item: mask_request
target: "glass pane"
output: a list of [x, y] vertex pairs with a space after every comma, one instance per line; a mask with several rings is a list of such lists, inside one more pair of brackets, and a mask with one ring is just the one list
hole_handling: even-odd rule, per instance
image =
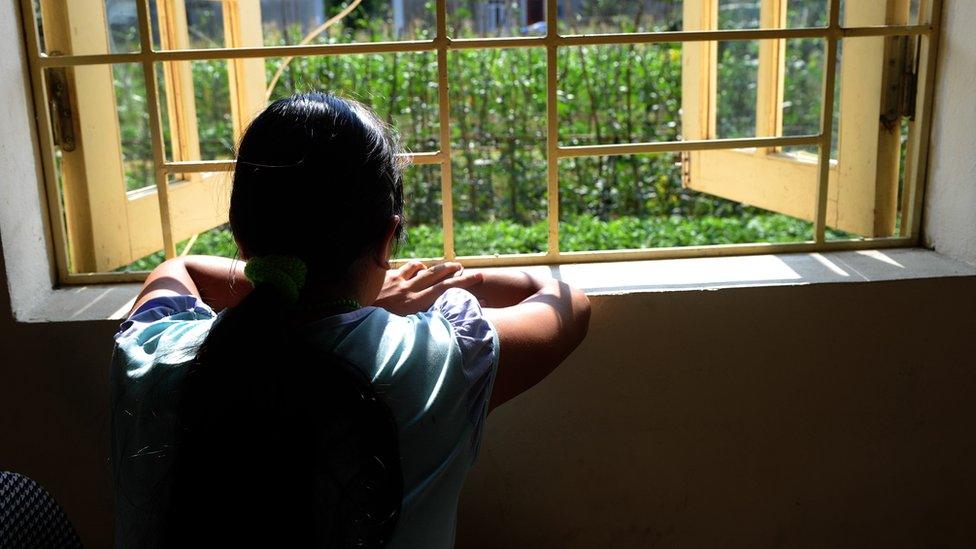
[[[415, 53], [368, 54], [264, 59], [261, 88], [270, 93], [271, 101], [305, 91], [321, 90], [360, 101], [374, 109], [380, 118], [395, 128], [400, 134], [404, 147], [413, 152], [430, 152], [439, 149], [439, 129], [436, 54]], [[184, 117], [193, 109], [199, 137], [199, 150], [182, 148], [180, 160], [199, 160], [230, 159], [234, 157], [235, 141], [228, 68], [230, 61], [216, 60], [160, 63], [167, 72], [160, 69], [160, 86], [168, 85], [160, 90], [162, 110], [167, 121], [181, 109]], [[193, 103], [185, 106], [168, 105], [165, 98], [174, 94], [177, 78], [192, 79]], [[172, 159], [174, 124], [164, 124], [165, 139], [168, 157]], [[262, 103], [246, 114], [245, 124], [264, 107]], [[274, 87], [268, 90], [271, 81]]]
[[150, 271], [165, 261], [165, 256], [163, 250], [158, 251], [147, 255], [127, 265], [115, 269], [115, 272], [133, 272]]
[[[440, 169], [439, 165], [418, 165], [407, 167], [404, 173], [405, 214], [407, 222], [406, 241], [397, 254], [397, 258], [439, 258], [443, 256], [443, 234], [441, 222]], [[237, 257], [238, 249], [228, 224], [223, 224], [180, 241], [176, 245], [177, 253], [211, 255], [233, 258]], [[158, 250], [116, 270], [131, 271], [151, 270], [165, 259], [163, 250]], [[210, 178], [209, 184], [224, 193], [228, 193], [232, 179], [231, 173], [223, 174], [202, 174], [198, 176], [184, 175], [189, 178], [198, 177]], [[170, 184], [179, 185], [182, 181], [173, 180]], [[216, 201], [223, 203], [223, 198]], [[222, 210], [226, 204], [221, 204]]]
[[[128, 53], [140, 51], [140, 37], [135, 0], [61, 0], [33, 0], [35, 19], [38, 25], [41, 51], [45, 53], [57, 51], [63, 54], [81, 55], [85, 54]], [[64, 18], [73, 23], [69, 25], [71, 36], [46, 36], [44, 31], [45, 27], [61, 29]]]
[[717, 89], [717, 138], [735, 138], [752, 137], [756, 135], [758, 70], [759, 64], [759, 41], [722, 41], [718, 46]]
[[795, 39], [786, 41], [783, 110], [783, 135], [789, 136], [818, 134], [820, 129], [823, 80], [823, 70], [825, 61], [826, 43], [824, 39]]
[[[228, 60], [199, 60], [195, 61], [165, 62], [157, 65], [157, 81], [159, 85], [160, 104], [163, 121], [164, 141], [168, 159], [181, 161], [218, 160], [233, 159], [235, 147], [229, 83]], [[190, 136], [197, 131], [197, 144]], [[177, 126], [186, 123], [186, 128]]]
[[404, 192], [404, 214], [406, 222], [406, 240], [396, 256], [399, 258], [443, 258], [442, 198], [441, 193], [440, 165], [414, 165], [405, 169], [403, 178]]
[[680, 138], [681, 79], [682, 61], [680, 44], [662, 44], [591, 46], [561, 48], [559, 52], [559, 88], [560, 142], [564, 145], [579, 145], [676, 140]]
[[[786, 41], [783, 112], [783, 134], [787, 136], [810, 135], [819, 134], [822, 122], [823, 84], [827, 45], [825, 39], [792, 39]], [[835, 78], [834, 101], [832, 108], [832, 129], [831, 160], [836, 166], [840, 128], [839, 106], [840, 102], [840, 78]], [[819, 147], [815, 145], [783, 147], [780, 152], [790, 155], [803, 162], [814, 163], [818, 162]], [[842, 42], [838, 42], [838, 76], [843, 52]]]
[[[703, 193], [682, 186], [682, 167], [673, 154], [650, 154], [568, 159], [560, 160], [560, 250], [568, 251], [631, 249], [746, 243], [791, 242], [811, 240], [813, 233], [812, 222], [762, 209], [748, 204]], [[813, 185], [797, 183], [797, 188], [811, 190]], [[758, 178], [753, 184], [760, 186], [768, 183]], [[751, 155], [734, 151], [720, 151], [728, 154]], [[816, 170], [810, 170], [811, 182]]]
[[719, 29], [724, 30], [749, 29], [756, 29], [760, 28], [760, 0], [719, 0], [718, 6], [719, 24]]
[[153, 40], [156, 47], [162, 49], [200, 49], [226, 47], [223, 9], [224, 3], [220, 1], [202, 0], [183, 0], [181, 7], [180, 0], [151, 0], [150, 5], [153, 24]]
[[887, 2], [865, 2], [840, 0], [840, 25], [848, 27], [855, 27], [885, 25], [914, 25], [924, 23], [920, 20], [925, 15], [920, 13], [920, 8], [923, 3], [929, 4], [932, 2], [921, 2], [921, 0], [895, 0]]
[[[176, 244], [177, 253], [184, 255], [207, 255], [233, 258], [237, 258], [238, 249], [228, 224], [224, 224], [179, 242]], [[117, 271], [150, 271], [165, 260], [165, 256], [163, 250], [158, 250], [139, 259], [126, 266], [117, 269]]]
[[828, 0], [788, 0], [787, 5], [787, 25], [789, 28], [822, 27], [827, 26], [829, 22], [829, 5]]
[[546, 7], [546, 0], [447, 0], [447, 17], [448, 35], [456, 38], [546, 35], [545, 11]]
[[227, 40], [228, 30], [224, 24], [235, 19], [224, 13], [225, 5], [211, 0], [182, 0], [182, 5], [175, 6], [169, 1], [153, 0], [154, 39], [158, 41], [166, 22], [160, 23], [161, 7], [184, 12], [190, 44], [179, 41], [167, 44], [166, 49], [293, 45], [429, 39], [433, 37], [435, 26], [434, 2], [427, 0], [387, 0], [372, 1], [342, 0], [258, 0], [237, 3], [242, 11], [238, 19], [242, 27], [236, 35], [241, 37], [236, 44]]
[[[439, 149], [438, 91], [436, 54], [427, 52], [307, 57], [292, 58], [269, 95], [272, 101], [301, 91], [322, 90], [358, 100], [371, 107], [381, 119], [395, 128], [401, 136], [404, 147], [413, 152], [431, 152]], [[282, 58], [268, 58], [266, 64], [269, 81], [282, 65]]]
[[492, 50], [452, 52], [449, 58], [452, 126], [453, 185], [456, 251], [458, 255], [470, 255], [538, 252], [546, 249], [546, 74], [546, 55], [543, 49], [490, 49]]
[[761, 0], [719, 0], [719, 29], [799, 28], [822, 27], [828, 25], [828, 12], [829, 4], [828, 0], [786, 0], [786, 13], [780, 15], [783, 19], [773, 22], [762, 22], [762, 4]]
[[921, 0], [910, 0], [909, 13], [909, 24], [920, 24], [922, 15], [921, 10]]
[[127, 192], [142, 188], [155, 186], [155, 173], [145, 89], [144, 73], [141, 65], [133, 63], [111, 65], [114, 87], [124, 172]]
[[[560, 140], [562, 145], [580, 145], [650, 141], [673, 141], [681, 138], [681, 82], [682, 56], [680, 44], [654, 44], [650, 45], [616, 45], [561, 48], [559, 58], [559, 88]], [[760, 41], [724, 41], [719, 43], [718, 89], [716, 94], [718, 138], [746, 138], [756, 136], [756, 112]], [[783, 135], [811, 135], [819, 132], [825, 40], [821, 39], [786, 40], [785, 79], [783, 109]]]
[[560, 34], [598, 34], [665, 31], [681, 31], [683, 10], [682, 2], [671, 0], [644, 0], [621, 2], [608, 2], [604, 0], [559, 0], [558, 4], [560, 29]]
[[232, 234], [229, 224], [225, 224], [220, 226], [199, 234], [196, 239], [191, 242], [190, 239], [180, 242], [177, 248], [182, 254], [212, 255], [231, 258], [236, 258], [238, 255], [238, 248]]

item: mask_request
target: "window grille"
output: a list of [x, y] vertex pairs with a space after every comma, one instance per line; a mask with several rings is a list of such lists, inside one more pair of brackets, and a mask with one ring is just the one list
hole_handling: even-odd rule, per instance
[[[431, 39], [364, 43], [337, 43], [264, 46], [252, 20], [258, 1], [224, 0], [226, 48], [190, 49], [174, 35], [164, 47], [154, 47], [150, 0], [135, 0], [140, 42], [134, 51], [114, 53], [51, 46], [62, 40], [70, 47], [71, 32], [86, 32], [85, 2], [50, 0], [20, 0], [28, 52], [57, 264], [62, 284], [141, 280], [146, 273], [112, 272], [114, 248], [136, 249], [134, 228], [111, 225], [138, 207], [139, 219], [157, 220], [166, 257], [177, 255], [174, 209], [205, 200], [206, 191], [172, 187], [167, 180], [176, 175], [189, 181], [233, 169], [232, 160], [195, 160], [191, 151], [165, 159], [163, 114], [187, 117], [177, 131], [196, 132], [191, 113], [179, 113], [178, 95], [192, 92], [173, 61], [230, 60], [235, 129], [239, 132], [251, 107], [264, 100], [264, 81], [252, 82], [247, 75], [264, 73], [261, 58], [428, 51], [436, 54], [439, 115], [439, 151], [407, 154], [414, 164], [440, 166], [444, 257], [471, 266], [530, 265], [641, 259], [878, 248], [916, 245], [918, 237], [942, 0], [848, 3], [843, 25], [840, 0], [827, 0], [829, 18], [825, 27], [789, 28], [782, 24], [787, 0], [762, 0], [761, 28], [719, 29], [717, 23], [719, 0], [684, 0], [685, 29], [673, 31], [596, 34], [563, 34], [556, 0], [545, 0], [546, 35], [478, 38], [448, 37], [447, 0], [435, 0], [436, 25]], [[541, 48], [546, 54], [546, 140], [548, 244], [544, 253], [458, 257], [455, 252], [450, 98], [448, 92], [448, 54], [452, 51], [493, 48]], [[777, 211], [801, 208], [813, 224], [813, 238], [805, 242], [740, 244], [575, 252], [559, 251], [560, 159], [673, 153], [682, 163], [686, 186], [739, 200], [767, 201], [766, 207]], [[570, 145], [560, 143], [558, 110], [558, 59], [573, 47], [648, 44], [682, 43], [684, 139], [679, 141]], [[845, 222], [830, 196], [836, 180], [854, 176], [837, 173], [837, 163], [831, 159], [835, 92], [840, 42], [869, 37], [885, 39], [882, 58], [887, 65], [873, 92], [886, 96], [880, 116], [907, 117], [908, 136], [900, 217], [868, 218], [863, 223], [891, 228], [894, 235], [829, 241], [826, 227]], [[91, 203], [81, 217], [66, 216], [57, 172], [67, 168], [54, 152], [69, 151], [78, 134], [78, 97], [84, 97], [80, 115], [114, 117], [107, 93], [83, 82], [102, 79], [113, 64], [138, 63], [143, 69], [156, 186], [135, 197], [123, 194], [123, 203], [92, 184], [100, 177], [98, 156], [87, 157], [85, 167], [71, 166], [89, 179], [79, 182]], [[780, 62], [775, 61], [786, 40], [817, 39], [825, 41], [825, 64], [819, 132], [785, 136], [775, 112], [757, 112], [757, 134], [753, 137], [720, 137], [714, 131], [714, 77], [715, 49], [719, 42], [758, 41], [760, 45], [758, 95], [770, 104], [782, 99]], [[786, 196], [757, 196], [747, 177], [721, 179], [717, 174], [730, 166], [759, 178], [782, 178]], [[904, 4], [898, 13], [862, 24], [850, 6], [864, 4]], [[484, 18], [486, 29], [517, 16], [489, 2]], [[872, 166], [893, 164], [882, 144], [872, 148]], [[790, 173], [815, 173], [811, 189], [796, 187]], [[61, 25], [45, 20], [43, 38], [38, 26], [39, 11], [60, 14]], [[85, 246], [90, 247], [86, 269], [68, 268], [85, 254]], [[156, 2], [156, 9], [183, 10], [181, 2]], [[197, 220], [201, 226], [220, 224], [219, 214]], [[782, 151], [800, 148], [815, 150], [815, 154], [784, 155]], [[74, 38], [95, 43], [106, 38], [90, 35]], [[160, 78], [166, 79], [165, 98], [160, 97]], [[111, 222], [101, 235], [91, 228]], [[917, 20], [909, 21], [908, 11], [918, 11]], [[796, 196], [808, 190], [811, 198], [800, 200]], [[100, 151], [105, 159], [119, 150]], [[93, 32], [105, 34], [104, 21]], [[878, 191], [879, 201], [894, 200]], [[140, 234], [147, 243], [161, 240]], [[83, 125], [80, 132], [98, 132]], [[872, 122], [867, 133], [878, 133]], [[844, 60], [855, 59], [849, 50]]]

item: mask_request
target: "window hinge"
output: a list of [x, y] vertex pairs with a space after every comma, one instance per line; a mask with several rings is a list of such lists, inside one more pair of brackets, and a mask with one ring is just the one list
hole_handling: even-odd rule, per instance
[[888, 131], [892, 131], [899, 126], [901, 118], [915, 119], [915, 107], [917, 92], [917, 51], [919, 43], [916, 37], [908, 36], [897, 36], [886, 39], [886, 64], [884, 74], [884, 87], [882, 99], [881, 123]]
[[690, 151], [679, 152], [676, 159], [680, 163], [682, 178], [682, 188], [689, 188], [691, 181], [690, 161], [691, 157]]
[[65, 68], [48, 68], [45, 73], [48, 86], [48, 94], [54, 144], [60, 147], [62, 151], [69, 152], [75, 150], [76, 144], [74, 129], [73, 112], [71, 105], [67, 72]]

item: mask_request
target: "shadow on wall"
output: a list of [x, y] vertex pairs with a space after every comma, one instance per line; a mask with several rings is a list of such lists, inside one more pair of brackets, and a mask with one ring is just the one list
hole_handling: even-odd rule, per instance
[[[976, 547], [976, 437], [971, 436], [976, 414], [976, 366], [972, 337], [976, 330], [976, 278], [971, 276], [858, 284], [822, 284], [595, 296], [589, 336], [571, 358], [538, 386], [491, 413], [478, 462], [462, 493], [457, 547], [467, 549], [506, 547], [558, 548], [625, 547]], [[824, 270], [851, 280], [907, 265], [902, 256], [886, 253], [882, 256], [861, 255], [825, 265], [810, 257], [786, 266], [803, 278]]]

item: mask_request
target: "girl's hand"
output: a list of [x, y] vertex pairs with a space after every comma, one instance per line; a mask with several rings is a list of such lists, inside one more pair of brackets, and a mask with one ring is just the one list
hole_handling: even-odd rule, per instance
[[442, 263], [429, 268], [419, 261], [410, 261], [399, 268], [387, 271], [384, 286], [373, 305], [380, 307], [399, 315], [407, 315], [427, 310], [441, 294], [451, 288], [469, 288], [479, 284], [484, 280], [481, 273], [463, 273], [463, 267], [458, 263]]

